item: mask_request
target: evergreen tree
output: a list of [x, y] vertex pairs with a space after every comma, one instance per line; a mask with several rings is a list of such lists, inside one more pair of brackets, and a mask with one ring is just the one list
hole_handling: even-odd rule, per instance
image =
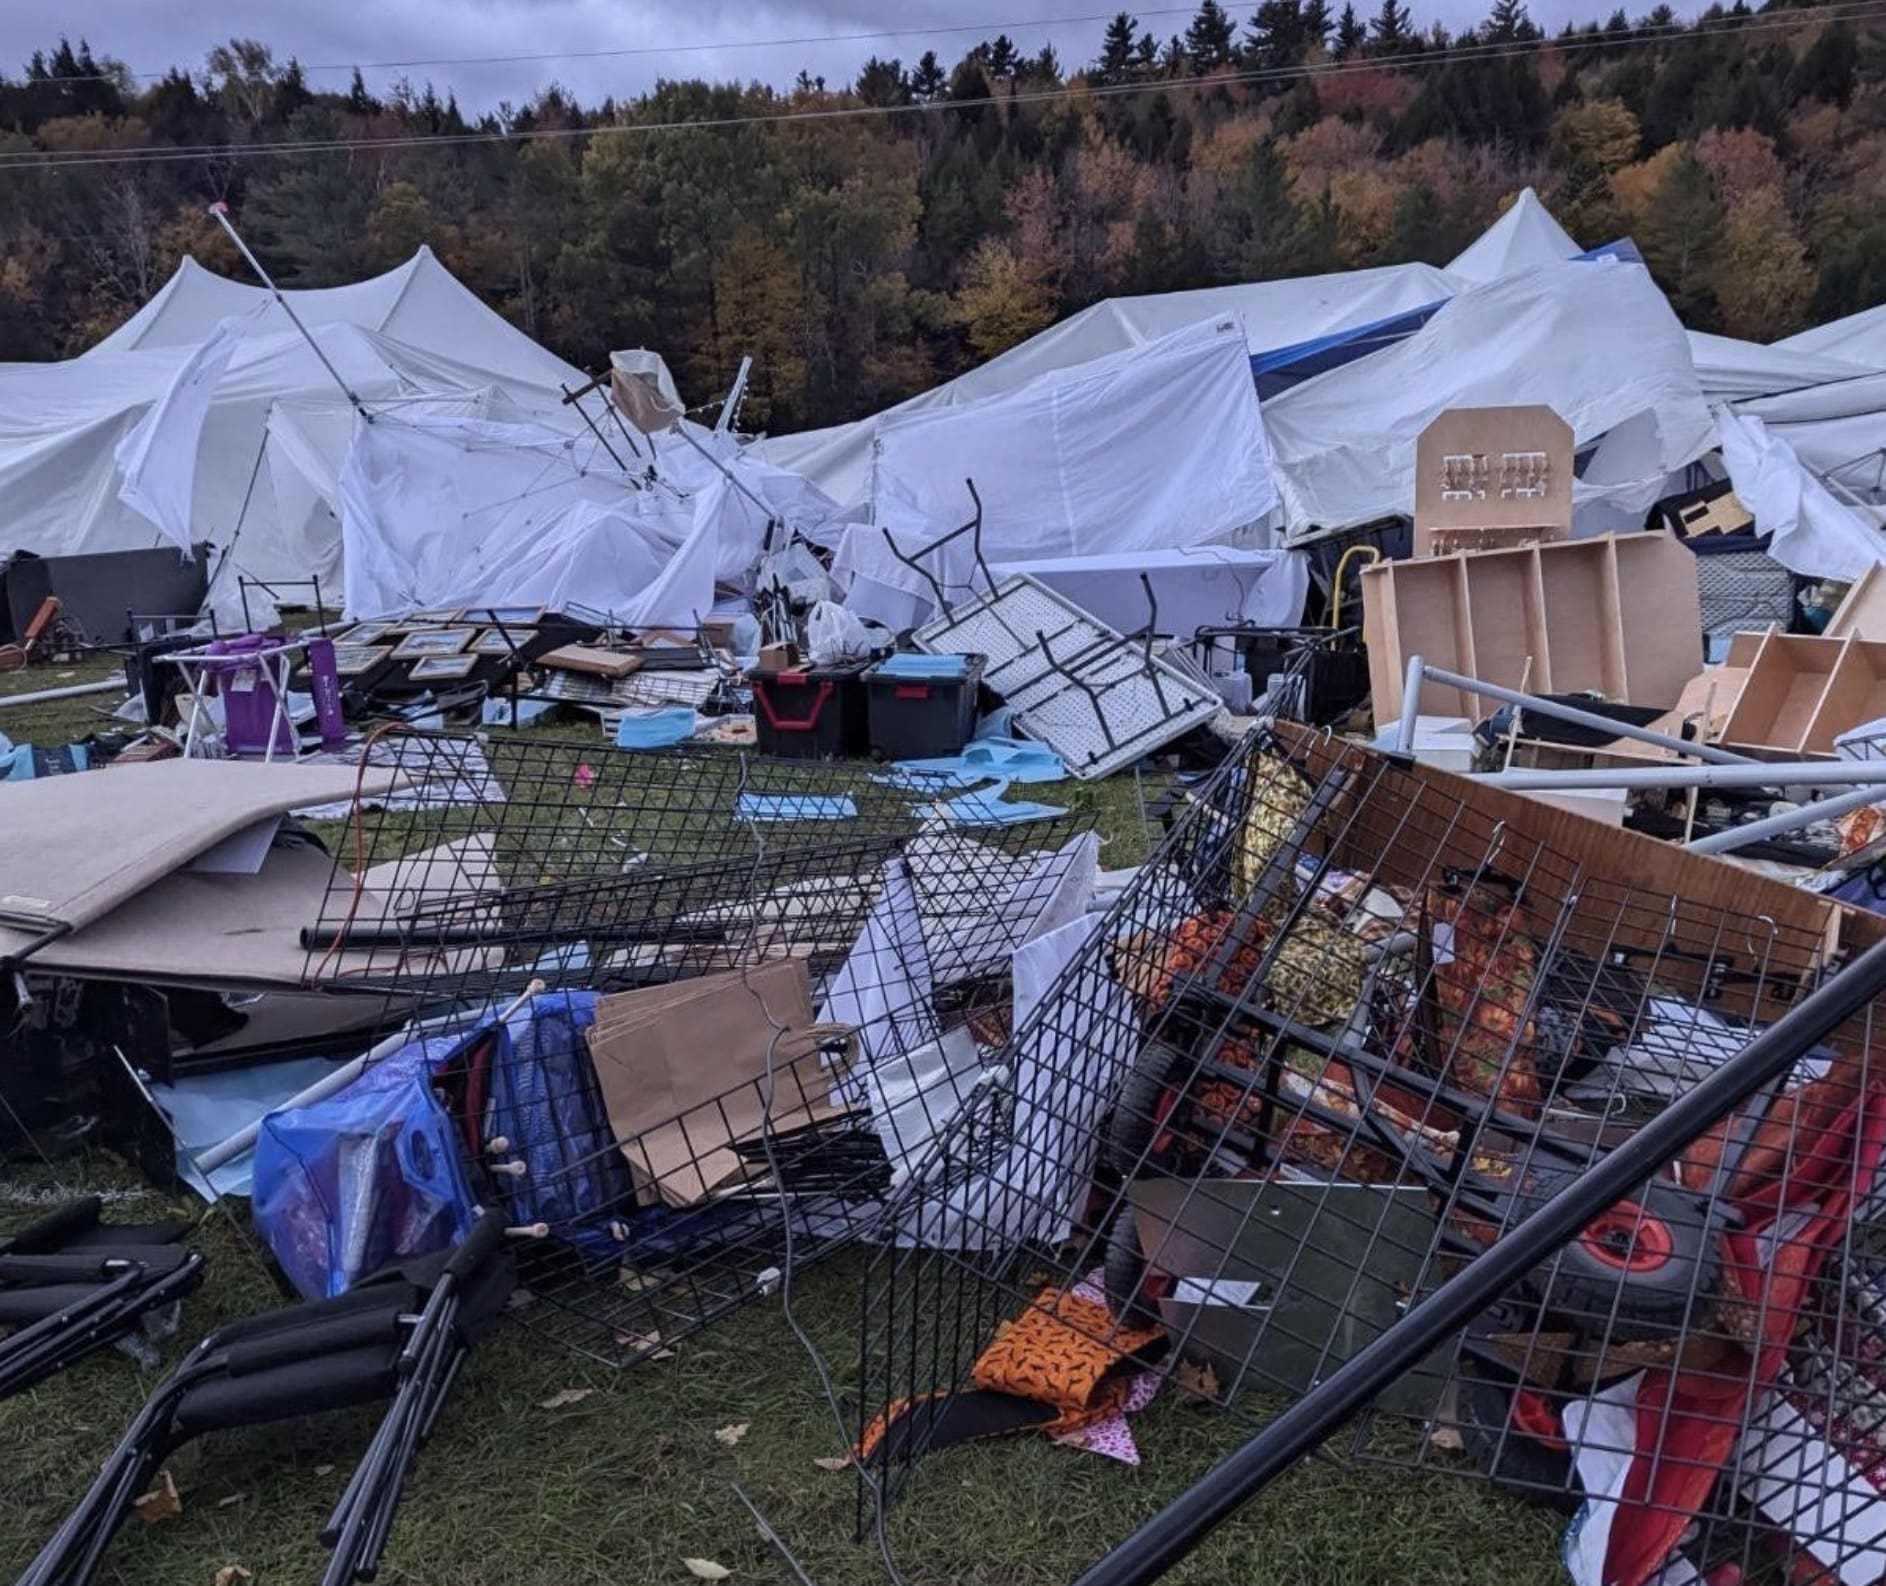
[[1723, 245], [1725, 221], [1711, 175], [1686, 147], [1658, 185], [1634, 233], [1646, 262], [1684, 324], [1697, 329], [1711, 328], [1716, 322], [1713, 280]]
[[1536, 39], [1540, 33], [1530, 20], [1523, 0], [1494, 0], [1487, 22], [1482, 29], [1482, 36], [1488, 43], [1507, 43]]
[[856, 94], [864, 104], [880, 109], [910, 103], [910, 86], [899, 59], [884, 60], [872, 55], [860, 71], [855, 87]]
[[1852, 100], [1859, 56], [1858, 38], [1850, 23], [1840, 19], [1825, 27], [1802, 57], [1793, 75], [1791, 96], [1812, 98], [1846, 108]]
[[1157, 41], [1149, 29], [1141, 34], [1135, 52], [1135, 73], [1143, 76], [1153, 71], [1159, 63], [1160, 51]]
[[1318, 50], [1326, 49], [1332, 27], [1332, 19], [1328, 0], [1306, 0], [1302, 7], [1303, 33], [1306, 46]]
[[362, 116], [378, 114], [382, 107], [380, 102], [369, 93], [359, 67], [354, 67], [344, 106], [349, 113]]
[[913, 95], [918, 101], [928, 103], [938, 98], [946, 87], [948, 79], [942, 68], [934, 50], [927, 50], [920, 59], [911, 76], [910, 85]]
[[995, 40], [986, 47], [986, 62], [991, 76], [998, 80], [1014, 77], [1021, 66], [1021, 58], [1013, 41], [1004, 33], [997, 36]]
[[1249, 64], [1260, 70], [1282, 70], [1294, 65], [1301, 59], [1307, 44], [1306, 22], [1300, 0], [1263, 0], [1247, 28], [1248, 40], [1244, 57]]
[[1052, 44], [1043, 45], [1036, 57], [1027, 64], [1026, 74], [1033, 82], [1045, 86], [1055, 86], [1061, 82], [1061, 68], [1057, 53]]
[[1382, 0], [1381, 6], [1369, 25], [1375, 52], [1384, 55], [1400, 53], [1408, 47], [1413, 33], [1412, 16], [1408, 6], [1400, 0]]
[[1199, 10], [1188, 25], [1184, 40], [1184, 55], [1193, 73], [1199, 75], [1220, 69], [1231, 63], [1235, 55], [1235, 24], [1218, 0], [1202, 0]]
[[1098, 75], [1103, 82], [1116, 83], [1128, 80], [1133, 72], [1137, 24], [1131, 14], [1123, 11], [1115, 14], [1104, 33]]
[[1450, 252], [1444, 232], [1444, 217], [1438, 197], [1426, 181], [1418, 180], [1404, 189], [1397, 201], [1385, 250], [1387, 261], [1442, 263]]
[[1337, 60], [1352, 59], [1361, 53], [1367, 41], [1367, 32], [1357, 14], [1352, 0], [1344, 0], [1344, 6], [1336, 24], [1333, 54]]

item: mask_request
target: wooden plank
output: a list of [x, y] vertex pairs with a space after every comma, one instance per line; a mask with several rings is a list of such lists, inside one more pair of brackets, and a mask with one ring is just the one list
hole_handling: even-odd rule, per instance
[[1886, 641], [1886, 570], [1876, 563], [1868, 565], [1851, 585], [1824, 631], [1825, 636], [1832, 638], [1855, 636], [1868, 641]]

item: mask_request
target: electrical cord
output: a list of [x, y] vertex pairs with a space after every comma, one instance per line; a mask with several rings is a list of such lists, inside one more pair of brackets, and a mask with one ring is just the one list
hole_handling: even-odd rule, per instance
[[[760, 1143], [782, 1205], [783, 1248], [779, 1291], [781, 1311], [789, 1328], [811, 1364], [840, 1435], [848, 1449], [854, 1445], [844, 1410], [826, 1359], [797, 1316], [792, 1303], [795, 1262], [793, 1210], [786, 1196], [775, 1134], [776, 1066], [779, 1044], [792, 1030], [776, 1018], [749, 978], [754, 953], [750, 950], [738, 967], [742, 986], [758, 1005], [773, 1032], [767, 1046], [762, 1081]], [[852, 1465], [872, 1497], [873, 1532], [883, 1566], [892, 1586], [909, 1586], [893, 1555], [885, 1524], [886, 1502], [881, 1481], [856, 1457]], [[754, 903], [754, 925], [748, 948], [757, 949], [760, 937], [758, 889], [766, 857], [764, 821], [750, 822], [755, 845], [747, 892]], [[748, 790], [750, 757], [742, 751], [739, 756], [739, 777], [735, 792], [735, 809]]]

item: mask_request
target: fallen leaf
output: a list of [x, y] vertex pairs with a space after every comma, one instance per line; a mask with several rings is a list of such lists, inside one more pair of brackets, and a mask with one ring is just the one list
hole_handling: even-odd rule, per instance
[[643, 1356], [652, 1360], [673, 1359], [675, 1351], [662, 1345], [661, 1336], [658, 1331], [645, 1333], [634, 1333], [626, 1332], [616, 1334], [614, 1340], [616, 1347], [632, 1355]]
[[559, 1391], [547, 1400], [541, 1402], [539, 1408], [547, 1410], [552, 1410], [581, 1402], [591, 1396], [595, 1390], [588, 1388], [566, 1388]]
[[216, 1508], [221, 1509], [230, 1507], [243, 1501], [247, 1494], [236, 1493], [225, 1496], [217, 1501]]
[[1435, 1425], [1429, 1429], [1427, 1438], [1430, 1448], [1455, 1453], [1464, 1452], [1465, 1444], [1459, 1429], [1451, 1425]]
[[314, 1467], [313, 1474], [319, 1477], [324, 1477], [332, 1474], [335, 1468], [333, 1464], [322, 1464]]
[[213, 1577], [212, 1586], [237, 1586], [238, 1582], [253, 1580], [253, 1573], [248, 1569], [238, 1564], [232, 1564], [220, 1568]]
[[841, 1471], [850, 1467], [853, 1461], [850, 1455], [836, 1456], [817, 1457], [812, 1461], [818, 1468], [829, 1471]]
[[159, 1472], [156, 1486], [134, 1500], [134, 1510], [142, 1521], [148, 1524], [154, 1524], [178, 1518], [183, 1510], [180, 1492], [169, 1470], [165, 1469]]
[[1174, 1369], [1173, 1381], [1184, 1392], [1201, 1400], [1216, 1401], [1221, 1397], [1222, 1389], [1215, 1372], [1209, 1363], [1194, 1363], [1188, 1360], [1181, 1360]]
[[712, 1560], [700, 1558], [683, 1558], [681, 1562], [691, 1575], [698, 1579], [710, 1581], [719, 1581], [729, 1579], [733, 1573], [730, 1569]]
[[716, 1430], [713, 1434], [715, 1440], [728, 1447], [736, 1446], [745, 1436], [750, 1428], [750, 1423], [734, 1423]]

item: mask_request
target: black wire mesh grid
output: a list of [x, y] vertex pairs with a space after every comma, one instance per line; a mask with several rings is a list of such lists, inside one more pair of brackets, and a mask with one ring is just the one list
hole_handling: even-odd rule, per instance
[[[860, 1367], [861, 1520], [906, 1489], [919, 1458], [962, 1438], [1030, 1425], [1064, 1433], [1115, 1413], [1151, 1372], [1258, 1423], [1303, 1393], [1786, 1009], [1839, 955], [1834, 911], [1793, 889], [1281, 725], [1246, 748], [1206, 787], [992, 1066], [999, 1072], [894, 1194], [865, 1278]], [[1455, 1471], [1582, 1515], [1567, 1549], [1576, 1580], [1645, 1580], [1670, 1559], [1671, 1580], [1878, 1581], [1886, 1568], [1886, 1187], [1876, 1187], [1886, 1115], [1864, 1016], [1645, 1182], [1376, 1401], [1349, 1441], [1349, 1457]], [[1420, 1435], [1384, 1435], [1383, 1416], [1414, 1422]]]
[[399, 733], [362, 759], [402, 770], [411, 784], [387, 799], [314, 812], [335, 857], [318, 918], [303, 932], [309, 982], [335, 994], [382, 997], [442, 1052], [436, 1079], [465, 1151], [516, 1227], [537, 1232], [519, 1244], [518, 1322], [609, 1365], [629, 1366], [780, 1282], [789, 1233], [796, 1261], [827, 1254], [871, 1226], [902, 1154], [917, 1150], [960, 1102], [974, 1054], [1008, 1036], [1008, 953], [1095, 863], [1095, 843], [1059, 821], [993, 829], [949, 827], [928, 809], [936, 793], [884, 785], [869, 766], [779, 762], [727, 751], [633, 756], [550, 740]]

